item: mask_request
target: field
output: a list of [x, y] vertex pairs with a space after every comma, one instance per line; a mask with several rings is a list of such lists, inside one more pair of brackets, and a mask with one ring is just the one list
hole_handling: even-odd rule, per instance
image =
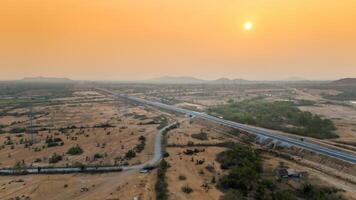
[[21, 200], [38, 199], [44, 200], [47, 199], [60, 200], [64, 199], [91, 200], [131, 200], [135, 197], [139, 197], [142, 199], [154, 199], [154, 192], [153, 194], [155, 178], [154, 174], [143, 174], [128, 172], [121, 173], [113, 173], [89, 175], [82, 174], [52, 175], [24, 176], [25, 177], [2, 177], [0, 180], [0, 199], [19, 199]]
[[[45, 116], [35, 116], [33, 122], [37, 131], [33, 134], [34, 140], [33, 144], [29, 144], [32, 140], [32, 134], [20, 133], [14, 134], [10, 133], [2, 134], [0, 138], [1, 148], [0, 155], [2, 167], [9, 167], [14, 166], [20, 162], [21, 165], [40, 166], [69, 166], [81, 164], [96, 165], [103, 165], [140, 163], [148, 159], [153, 149], [152, 141], [160, 120], [153, 121], [153, 119], [158, 117], [158, 114], [150, 113], [139, 107], [133, 108], [109, 101], [99, 103], [95, 101], [88, 103], [88, 97], [95, 95], [99, 98], [98, 94], [83, 92], [76, 92], [72, 97], [55, 101], [63, 101], [62, 105], [48, 106], [37, 106], [33, 108], [33, 113], [47, 112]], [[147, 138], [147, 145], [137, 157], [129, 160], [125, 160], [125, 153], [140, 143], [139, 137]], [[10, 131], [16, 129], [27, 129], [26, 122], [19, 122], [14, 125], [8, 126], [3, 129]], [[78, 155], [70, 155], [66, 152], [72, 147], [78, 146], [84, 151]], [[59, 155], [63, 158], [56, 162], [51, 162], [52, 155]], [[117, 110], [121, 108], [126, 109], [126, 114]]]
[[[21, 85], [15, 85], [12, 89], [3, 91], [0, 106], [0, 168], [14, 167], [20, 169], [25, 167], [108, 166], [131, 166], [144, 163], [153, 157], [155, 137], [159, 129], [171, 122], [179, 122], [179, 126], [169, 131], [164, 135], [163, 146], [163, 155], [167, 165], [165, 170], [161, 171], [161, 165], [151, 171], [141, 173], [137, 170], [114, 173], [90, 174], [73, 174], [6, 176], [1, 178], [0, 199], [93, 199], [116, 200], [137, 198], [142, 199], [161, 199], [157, 194], [164, 194], [170, 199], [228, 199], [233, 195], [242, 199], [248, 196], [254, 199], [263, 194], [276, 197], [286, 191], [292, 191], [301, 199], [305, 199], [302, 188], [310, 183], [316, 192], [308, 195], [318, 195], [318, 192], [332, 191], [333, 197], [355, 199], [356, 178], [352, 172], [356, 167], [296, 148], [279, 148], [256, 143], [255, 138], [247, 133], [234, 130], [194, 118], [190, 118], [116, 99], [112, 96], [81, 85], [29, 85], [25, 91]], [[187, 85], [111, 84], [97, 84], [117, 92], [202, 112], [214, 111], [217, 116], [249, 124], [248, 118], [254, 121], [253, 125], [275, 129], [275, 133], [297, 138], [302, 136], [309, 141], [356, 153], [355, 138], [355, 107], [344, 102], [326, 99], [325, 95], [338, 95], [340, 91], [333, 89], [320, 89], [304, 87], [273, 85], [268, 84], [211, 86]], [[233, 158], [254, 158], [254, 151], [260, 158], [260, 163], [253, 160], [241, 165], [237, 162], [228, 166], [223, 161], [231, 158], [220, 159], [223, 154], [234, 149], [238, 145], [247, 151], [236, 150]], [[292, 178], [280, 178], [276, 172], [282, 168], [301, 173], [304, 177]], [[243, 165], [251, 166], [260, 165], [262, 171], [246, 171]], [[238, 182], [233, 182], [228, 178], [237, 176], [249, 189], [241, 188]], [[275, 190], [266, 185], [269, 180], [279, 189]], [[293, 132], [291, 128], [300, 128], [303, 132]], [[302, 115], [308, 123], [299, 123]]]
[[[0, 135], [0, 167], [21, 167], [75, 166], [92, 165], [96, 166], [115, 165], [134, 165], [148, 161], [153, 156], [154, 139], [158, 126], [166, 122], [168, 115], [141, 107], [129, 105], [124, 102], [119, 102], [111, 98], [89, 89], [71, 87], [67, 93], [61, 96], [54, 94], [50, 95], [47, 101], [33, 103], [32, 99], [24, 99], [23, 101], [1, 107], [5, 112], [0, 116], [1, 127], [4, 133]], [[137, 172], [124, 172], [120, 173], [98, 174], [81, 174], [13, 176], [1, 177], [0, 199], [7, 199], [130, 199], [137, 197], [144, 199], [154, 199], [154, 183], [155, 177], [154, 173], [148, 174], [141, 174]], [[136, 156], [126, 156], [130, 150], [135, 152]], [[33, 126], [28, 126], [31, 114]], [[32, 94], [36, 94], [40, 91], [35, 89]], [[41, 93], [47, 90], [44, 85]], [[31, 113], [29, 105], [33, 104]], [[31, 128], [34, 134], [29, 134]]]

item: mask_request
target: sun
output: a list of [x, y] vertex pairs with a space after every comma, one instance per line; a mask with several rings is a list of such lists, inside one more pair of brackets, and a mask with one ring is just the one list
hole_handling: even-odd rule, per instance
[[251, 22], [245, 22], [243, 26], [245, 30], [249, 31], [250, 30], [253, 28], [253, 23]]

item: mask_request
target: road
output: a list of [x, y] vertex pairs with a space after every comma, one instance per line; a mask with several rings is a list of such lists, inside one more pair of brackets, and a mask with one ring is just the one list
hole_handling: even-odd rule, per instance
[[177, 123], [173, 123], [166, 126], [158, 131], [155, 137], [154, 152], [152, 158], [148, 161], [142, 164], [129, 166], [109, 166], [87, 167], [83, 168], [79, 167], [63, 167], [41, 168], [42, 169], [36, 168], [28, 168], [19, 170], [14, 168], [6, 168], [0, 169], [0, 175], [10, 175], [33, 174], [54, 174], [77, 173], [93, 173], [106, 172], [125, 171], [134, 170], [138, 171], [148, 166], [152, 166], [157, 164], [161, 160], [162, 156], [162, 152], [161, 143], [163, 132], [167, 129], [176, 124]]
[[356, 156], [350, 153], [338, 150], [333, 149], [329, 147], [323, 146], [305, 141], [300, 140], [286, 136], [277, 134], [271, 131], [257, 127], [243, 124], [223, 119], [218, 118], [201, 112], [192, 111], [187, 109], [179, 108], [175, 106], [164, 104], [159, 102], [149, 101], [144, 99], [118, 94], [112, 91], [105, 89], [99, 88], [95, 89], [108, 93], [117, 97], [126, 99], [140, 104], [153, 106], [154, 107], [171, 111], [182, 114], [189, 115], [202, 119], [214, 122], [221, 125], [248, 132], [257, 136], [261, 136], [289, 144], [308, 150], [327, 156], [335, 158], [354, 164], [356, 163]]

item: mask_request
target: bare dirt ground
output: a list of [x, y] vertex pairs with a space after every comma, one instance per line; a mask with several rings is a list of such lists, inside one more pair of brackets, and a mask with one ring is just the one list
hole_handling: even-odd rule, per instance
[[[74, 165], [79, 163], [86, 164], [112, 164], [137, 164], [149, 160], [152, 154], [153, 150], [154, 135], [156, 134], [158, 124], [152, 120], [161, 115], [156, 111], [149, 111], [144, 108], [130, 106], [121, 102], [104, 100], [104, 102], [99, 102], [93, 101], [92, 97], [103, 99], [108, 99], [93, 91], [79, 91], [74, 93], [74, 97], [62, 98], [60, 104], [52, 105], [37, 106], [33, 108], [33, 112], [44, 112], [49, 113], [34, 119], [34, 126], [41, 130], [36, 134], [34, 134], [35, 144], [31, 146], [26, 145], [32, 139], [29, 134], [22, 133], [18, 134], [9, 134], [11, 133], [0, 134], [0, 167], [12, 167], [19, 162], [26, 165], [39, 166], [49, 166], [47, 165], [59, 166]], [[140, 143], [139, 137], [143, 135], [146, 139], [144, 150], [127, 162], [123, 160], [126, 152], [134, 148]], [[83, 149], [83, 154], [74, 156], [66, 154], [69, 148], [78, 145]], [[60, 162], [50, 164], [48, 159], [55, 153], [64, 157]], [[46, 141], [50, 138], [59, 140], [58, 146], [49, 147]], [[9, 131], [15, 127], [22, 127], [27, 128], [28, 122], [6, 127], [5, 130]], [[104, 124], [108, 124], [115, 127], [99, 127]], [[16, 112], [26, 112], [26, 109], [23, 110], [16, 110]], [[67, 128], [74, 126], [74, 128]]]
[[[21, 138], [12, 135], [6, 134], [1, 137], [0, 142], [4, 144], [7, 140], [7, 135], [14, 144], [15, 145], [4, 145], [4, 148], [0, 152], [1, 167], [12, 167], [19, 161], [24, 160], [25, 164], [36, 166], [44, 166], [48, 165], [48, 159], [55, 153], [64, 156], [63, 160], [53, 165], [59, 166], [72, 165], [77, 162], [89, 164], [114, 164], [118, 157], [124, 157], [125, 153], [139, 143], [138, 137], [142, 136], [146, 136], [146, 148], [139, 154], [139, 156], [131, 160], [130, 163], [144, 162], [150, 158], [153, 148], [153, 141], [155, 132], [157, 131], [155, 126], [146, 126], [142, 127], [128, 126], [124, 129], [116, 128], [92, 128], [80, 130], [76, 130], [73, 132], [64, 134], [43, 132], [36, 135], [36, 140], [40, 141], [29, 148], [25, 148], [25, 144], [20, 144], [20, 140], [24, 138], [30, 139], [28, 135]], [[47, 137], [60, 138], [65, 145], [52, 147], [47, 147], [45, 141]], [[73, 156], [65, 154], [68, 150], [68, 148], [78, 145], [83, 149], [83, 153], [80, 155]], [[99, 154], [103, 156], [102, 158], [94, 159], [94, 154]], [[36, 159], [40, 159], [40, 161], [35, 162]], [[42, 149], [38, 151], [35, 149]]]
[[[218, 178], [218, 175], [222, 173], [220, 169], [219, 163], [215, 161], [216, 154], [224, 151], [224, 148], [218, 147], [211, 147], [207, 148], [198, 148], [201, 149], [205, 149], [205, 151], [196, 154], [191, 156], [183, 154], [184, 148], [168, 148], [167, 150], [170, 156], [167, 160], [171, 166], [168, 170], [166, 176], [170, 196], [169, 198], [173, 200], [194, 199], [205, 199], [214, 200], [219, 198], [222, 193], [215, 187], [215, 183], [212, 182], [213, 178], [214, 177]], [[181, 188], [186, 185], [193, 189], [193, 192], [189, 194], [184, 193]], [[205, 168], [209, 165], [213, 167], [213, 171], [209, 171]], [[197, 163], [198, 160], [204, 160], [204, 164], [198, 165]], [[185, 180], [180, 180], [180, 176], [185, 177]]]
[[[130, 165], [144, 162], [151, 157], [153, 150], [153, 140], [158, 124], [152, 123], [153, 119], [161, 115], [161, 112], [151, 110], [138, 106], [129, 106], [123, 102], [118, 102], [109, 97], [90, 90], [78, 89], [73, 96], [55, 99], [59, 104], [33, 107], [36, 112], [48, 112], [48, 115], [40, 115], [34, 121], [37, 126], [53, 129], [39, 132], [35, 137], [39, 142], [29, 148], [24, 148], [25, 144], [20, 144], [21, 139], [30, 139], [29, 135], [19, 134], [24, 136], [18, 137], [13, 134], [0, 134], [0, 167], [11, 167], [23, 159], [26, 165], [41, 166], [49, 165], [48, 158], [55, 153], [64, 156], [62, 161], [54, 164], [59, 166], [72, 165], [78, 162], [88, 164], [113, 164], [122, 158], [128, 150], [132, 149], [139, 143], [138, 139], [141, 135], [146, 137], [145, 149], [134, 158], [128, 161]], [[155, 199], [154, 186], [156, 175], [155, 170], [148, 174], [140, 174], [136, 172], [130, 172], [99, 174], [79, 174], [0, 177], [0, 199], [9, 199], [17, 197], [21, 199], [63, 199], [128, 200], [138, 196], [142, 199]], [[225, 150], [225, 148], [212, 146], [206, 147], [195, 147], [196, 144], [205, 145], [215, 144], [234, 140], [234, 138], [224, 135], [228, 130], [192, 121], [187, 120], [181, 123], [180, 127], [169, 132], [168, 137], [168, 145], [176, 145], [185, 147], [169, 147], [165, 150], [171, 155], [166, 159], [171, 166], [166, 173], [170, 199], [217, 199], [223, 194], [215, 187], [213, 176], [217, 181], [222, 172], [219, 165], [215, 160], [217, 154]], [[308, 172], [310, 179], [316, 183], [329, 185], [344, 189], [347, 197], [354, 200], [356, 188], [353, 184], [328, 174], [327, 170], [336, 170], [331, 168], [322, 170], [318, 169], [323, 163], [316, 167], [310, 167], [316, 163], [301, 163], [267, 155], [264, 166], [274, 168], [281, 161], [287, 163], [290, 168]], [[334, 113], [335, 121], [341, 118], [343, 123], [352, 123], [354, 113], [343, 108], [307, 106], [305, 109], [328, 116]], [[224, 100], [219, 99], [199, 98], [189, 97], [189, 101], [194, 103], [184, 104], [184, 106], [203, 105], [215, 105], [220, 102], [226, 102], [231, 96], [224, 96]], [[282, 99], [285, 95], [282, 90], [265, 90], [259, 91], [251, 90], [246, 98], [257, 97], [259, 92], [270, 93]], [[55, 138], [59, 138], [64, 142], [63, 146], [47, 147], [43, 148], [46, 138], [51, 136]], [[67, 149], [78, 144], [85, 151], [79, 156], [66, 155]], [[354, 136], [353, 129], [342, 131], [343, 127], [341, 121], [337, 125], [343, 133], [339, 140], [345, 139], [345, 142]], [[20, 118], [0, 118], [0, 124], [20, 120], [27, 121], [26, 116]], [[182, 186], [190, 186], [194, 191], [189, 194], [182, 192]], [[192, 136], [201, 133], [207, 133], [207, 139], [199, 139]], [[28, 121], [14, 125], [6, 129], [27, 126]], [[94, 126], [107, 123], [117, 127], [99, 128]], [[198, 151], [192, 155], [183, 154], [188, 149]], [[78, 128], [61, 131], [59, 129], [74, 125]], [[14, 109], [12, 112], [25, 113], [28, 109]], [[4, 144], [9, 138], [14, 143], [9, 145]], [[104, 156], [102, 158], [94, 159], [96, 153]], [[316, 101], [315, 95], [311, 95], [307, 97]], [[38, 162], [33, 162], [38, 158], [42, 160]], [[35, 151], [36, 147], [41, 151]]]
[[[167, 170], [166, 178], [168, 185], [169, 195], [169, 199], [175, 200], [182, 199], [212, 199], [210, 200], [218, 199], [223, 193], [215, 187], [217, 179], [222, 173], [219, 163], [215, 161], [216, 155], [227, 148], [211, 146], [200, 147], [188, 146], [194, 144], [215, 144], [228, 141], [229, 139], [216, 130], [188, 120], [182, 122], [178, 128], [173, 130], [168, 133], [168, 145], [181, 145], [184, 147], [168, 147], [166, 149], [170, 156], [166, 159], [171, 167]], [[202, 132], [207, 133], [207, 139], [203, 140], [192, 138], [192, 135], [201, 133]], [[192, 188], [193, 192], [189, 194], [182, 192], [182, 186], [188, 186]], [[183, 151], [190, 150], [195, 150], [199, 151], [191, 155], [186, 155]]]
[[27, 116], [18, 116], [20, 117], [14, 116], [2, 116], [4, 117], [0, 117], [0, 124], [5, 125], [10, 125], [14, 123], [15, 122], [22, 122], [27, 120]]
[[[0, 134], [0, 167], [12, 167], [18, 162], [23, 163], [27, 166], [59, 166], [74, 165], [79, 163], [92, 165], [121, 164], [137, 164], [147, 161], [152, 157], [154, 146], [154, 137], [157, 132], [157, 117], [161, 117], [161, 112], [149, 110], [142, 107], [128, 105], [124, 103], [115, 101], [94, 91], [81, 90], [74, 93], [73, 97], [58, 98], [55, 105], [40, 105], [33, 108], [33, 112], [47, 112], [48, 114], [35, 118], [34, 123], [36, 129], [44, 129], [35, 134], [35, 144], [25, 149], [26, 142], [31, 139], [30, 135], [25, 133], [13, 134], [8, 133]], [[0, 199], [16, 199], [39, 200], [56, 199], [61, 200], [65, 199], [114, 200], [131, 200], [135, 197], [142, 199], [155, 199], [154, 186], [157, 173], [153, 171], [147, 174], [141, 174], [137, 172], [128, 172], [93, 174], [79, 174], [24, 176], [5, 176], [0, 178]], [[139, 143], [140, 135], [146, 138], [145, 147], [142, 152], [136, 153], [136, 157], [129, 160], [122, 160], [128, 150], [134, 149]], [[69, 148], [78, 145], [83, 149], [83, 153], [79, 155], [70, 155], [66, 154]], [[49, 158], [54, 154], [63, 155], [63, 159], [57, 163], [49, 164]], [[48, 147], [46, 141], [49, 138], [60, 140], [59, 146]], [[15, 127], [27, 127], [27, 121], [4, 128], [8, 131]], [[13, 109], [11, 112], [24, 113], [29, 109]], [[115, 127], [99, 127], [104, 124], [109, 124]], [[22, 116], [26, 121], [28, 116]], [[95, 154], [101, 155], [95, 159]]]
[[78, 174], [56, 175], [47, 175], [12, 177], [2, 177], [0, 180], [0, 199], [14, 199], [17, 197], [22, 200], [49, 200], [47, 199], [56, 200], [70, 199], [77, 200], [131, 200], [135, 197], [139, 197], [141, 199], [154, 200], [154, 189], [155, 175], [154, 173], [146, 174], [140, 174], [136, 172], [120, 172], [122, 173], [88, 174]]
[[[213, 144], [220, 143], [228, 141], [226, 136], [225, 136], [213, 129], [212, 129], [200, 124], [192, 122], [192, 124], [188, 119], [180, 124], [179, 128], [172, 130], [168, 135], [168, 144], [171, 145], [187, 145], [188, 143], [195, 144]], [[198, 134], [200, 133], [203, 132], [207, 134], [207, 139], [205, 140], [194, 138], [191, 136], [194, 134]]]

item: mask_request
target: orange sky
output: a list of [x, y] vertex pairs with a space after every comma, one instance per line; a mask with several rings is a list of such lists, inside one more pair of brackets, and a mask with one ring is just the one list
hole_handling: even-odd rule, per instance
[[[116, 80], [143, 79], [167, 75], [186, 75], [209, 79], [223, 77], [267, 80], [280, 79], [296, 76], [312, 79], [333, 79], [343, 77], [356, 77], [356, 0], [287, 0], [158, 0], [0, 0], [0, 79], [15, 79], [27, 76], [50, 76], [67, 77], [75, 79], [99, 79]], [[255, 27], [250, 31], [243, 30], [244, 21], [252, 21]]]

